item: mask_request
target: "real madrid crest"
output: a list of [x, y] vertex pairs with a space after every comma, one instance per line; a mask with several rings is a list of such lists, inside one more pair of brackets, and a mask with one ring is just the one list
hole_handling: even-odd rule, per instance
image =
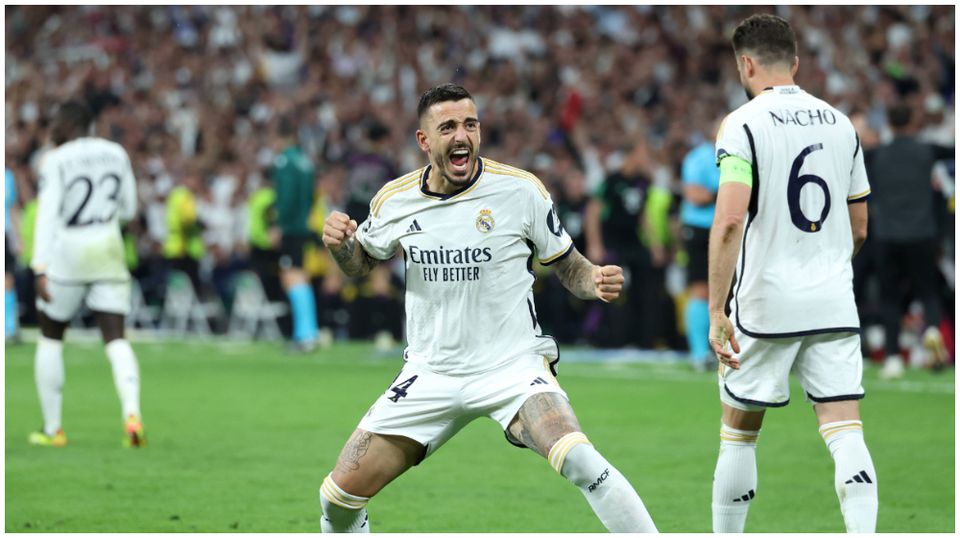
[[493, 230], [495, 223], [491, 210], [487, 209], [482, 209], [477, 217], [475, 222], [477, 230], [483, 233], [487, 233]]

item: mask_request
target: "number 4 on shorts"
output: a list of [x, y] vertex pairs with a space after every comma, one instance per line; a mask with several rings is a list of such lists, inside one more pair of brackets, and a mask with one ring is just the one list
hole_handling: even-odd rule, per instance
[[418, 376], [415, 375], [391, 388], [389, 389], [394, 392], [394, 396], [387, 398], [391, 401], [397, 403], [399, 399], [407, 396], [407, 390], [416, 380]]

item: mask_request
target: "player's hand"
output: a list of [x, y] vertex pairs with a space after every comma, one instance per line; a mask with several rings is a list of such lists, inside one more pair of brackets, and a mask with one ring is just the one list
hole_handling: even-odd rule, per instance
[[324, 223], [322, 239], [324, 244], [332, 250], [339, 250], [348, 239], [353, 236], [356, 231], [358, 226], [357, 222], [344, 213], [337, 211], [333, 211], [326, 219]]
[[46, 275], [40, 275], [36, 276], [35, 283], [35, 289], [37, 296], [41, 298], [44, 301], [49, 303], [51, 300], [48, 289], [47, 284], [48, 281]]
[[741, 361], [732, 355], [740, 352], [740, 347], [734, 336], [734, 329], [733, 325], [727, 316], [722, 312], [711, 312], [710, 317], [709, 343], [720, 362], [734, 369], [739, 369]]
[[614, 265], [600, 266], [595, 265], [593, 269], [593, 277], [596, 296], [601, 300], [605, 302], [610, 302], [616, 299], [620, 294], [624, 280], [622, 268]]

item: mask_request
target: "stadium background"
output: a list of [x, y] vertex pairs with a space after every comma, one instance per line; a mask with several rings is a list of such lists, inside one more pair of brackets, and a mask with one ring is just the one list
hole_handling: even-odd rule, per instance
[[[32, 391], [32, 345], [6, 345], [6, 530], [316, 530], [315, 488], [359, 414], [393, 376], [401, 330], [402, 269], [388, 283], [344, 281], [319, 246], [310, 263], [320, 318], [337, 343], [294, 363], [277, 344], [229, 343], [229, 320], [238, 295], [237, 276], [250, 267], [250, 198], [267, 186], [280, 117], [295, 118], [300, 143], [317, 166], [316, 230], [329, 209], [363, 206], [380, 183], [424, 163], [414, 141], [416, 99], [426, 87], [450, 80], [464, 85], [477, 99], [483, 126], [483, 155], [535, 172], [550, 190], [579, 249], [596, 260], [630, 258], [631, 287], [614, 306], [577, 303], [544, 270], [535, 290], [542, 324], [573, 350], [564, 359], [578, 359], [561, 374], [587, 429], [634, 482], [663, 530], [707, 530], [709, 519], [709, 485], [716, 445], [715, 384], [669, 361], [684, 358], [682, 315], [685, 254], [679, 236], [680, 166], [687, 151], [711, 137], [715, 119], [745, 102], [728, 43], [734, 25], [760, 7], [257, 7], [6, 7], [5, 162], [16, 178], [21, 218], [17, 280], [24, 328], [35, 322], [29, 269], [31, 216], [35, 214], [36, 160], [45, 148], [50, 111], [66, 97], [83, 97], [98, 113], [97, 133], [125, 145], [138, 179], [141, 217], [127, 228], [128, 260], [144, 299], [133, 340], [143, 363], [145, 421], [153, 441], [147, 456], [123, 454], [109, 438], [113, 397], [98, 347], [78, 343], [68, 354], [67, 423], [72, 445], [63, 455], [29, 451], [23, 440], [40, 415]], [[955, 13], [954, 6], [771, 7], [792, 22], [800, 39], [799, 85], [848, 113], [857, 123], [865, 148], [890, 139], [885, 108], [899, 101], [911, 105], [922, 138], [954, 145]], [[474, 427], [371, 505], [378, 530], [598, 530], [578, 498], [529, 455], [506, 451], [489, 425]], [[875, 454], [880, 471], [909, 460], [912, 473], [890, 471], [881, 499], [881, 529], [953, 530], [953, 375], [914, 371], [900, 383], [880, 381], [867, 369], [865, 412], [869, 442], [899, 448]], [[811, 516], [837, 512], [825, 456], [800, 397], [793, 405], [766, 428], [761, 458], [761, 486], [785, 485], [786, 497], [756, 506], [747, 530], [839, 530], [838, 519], [811, 523]], [[212, 335], [191, 344], [177, 344], [176, 319], [159, 332], [170, 293], [163, 247], [167, 234], [166, 195], [182, 183], [196, 195], [203, 242], [199, 292]], [[582, 225], [591, 195], [612, 175], [641, 176], [644, 223], [629, 237], [605, 237], [606, 252], [586, 245]], [[953, 336], [954, 223], [951, 161], [930, 207], [939, 217], [945, 334]], [[858, 274], [858, 300], [865, 327], [877, 324], [881, 290], [869, 266]], [[524, 516], [504, 522], [496, 517], [510, 501], [494, 485], [455, 490], [489, 475], [511, 483]], [[815, 465], [824, 488], [797, 491], [798, 465]], [[426, 507], [408, 493], [419, 490], [445, 513], [425, 525]], [[914, 308], [904, 318], [907, 349], [915, 345], [919, 320]], [[485, 470], [454, 465], [476, 445]], [[671, 400], [682, 420], [646, 409]], [[269, 273], [260, 275], [271, 300], [284, 301]], [[543, 498], [571, 508], [562, 518], [541, 506]], [[258, 509], [274, 492], [285, 508]], [[671, 458], [655, 448], [683, 444]], [[867, 329], [867, 354], [880, 352]], [[378, 347], [346, 341], [377, 337]], [[792, 495], [805, 503], [799, 512], [788, 501]], [[690, 487], [704, 497], [687, 503]], [[224, 460], [218, 445], [236, 454]]]

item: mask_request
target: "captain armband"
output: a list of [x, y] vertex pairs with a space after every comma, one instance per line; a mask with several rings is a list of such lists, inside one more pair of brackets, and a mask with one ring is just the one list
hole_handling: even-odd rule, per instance
[[719, 184], [729, 183], [734, 182], [744, 184], [751, 188], [753, 184], [753, 169], [751, 163], [735, 155], [725, 155], [719, 162], [720, 175]]

